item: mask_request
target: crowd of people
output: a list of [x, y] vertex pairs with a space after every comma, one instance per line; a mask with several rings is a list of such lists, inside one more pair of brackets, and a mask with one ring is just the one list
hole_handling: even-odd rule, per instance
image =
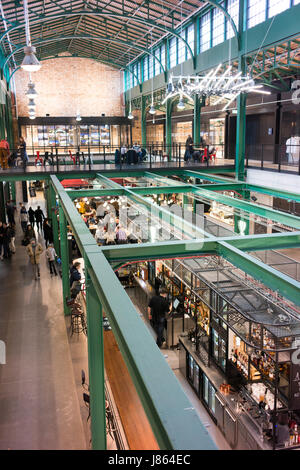
[[79, 202], [77, 206], [82, 217], [87, 226], [94, 234], [98, 245], [110, 245], [132, 243], [136, 243], [138, 238], [130, 231], [129, 227], [127, 228], [122, 225], [119, 220], [119, 210], [118, 203], [100, 204], [97, 206], [93, 199], [90, 203], [86, 203], [83, 201]]
[[[39, 205], [35, 210], [30, 206], [28, 211], [23, 203], [19, 203], [18, 216], [21, 227], [23, 233], [22, 244], [25, 248], [32, 267], [34, 279], [40, 278], [40, 262], [42, 253], [45, 253], [49, 268], [50, 274], [57, 276], [56, 262], [54, 261], [59, 260], [53, 245], [53, 231], [48, 217], [47, 219]], [[16, 251], [15, 239], [16, 233], [16, 220], [15, 216], [17, 209], [15, 203], [10, 199], [6, 204], [6, 211], [8, 223], [0, 221], [0, 260], [9, 259]], [[45, 250], [37, 237], [35, 229], [37, 229], [37, 233], [44, 237]]]
[[116, 149], [115, 152], [115, 163], [118, 164], [123, 163], [132, 164], [130, 163], [136, 164], [141, 162], [145, 160], [146, 154], [146, 150], [136, 143], [130, 147], [128, 144], [123, 144], [120, 149]]
[[26, 149], [26, 144], [25, 140], [21, 135], [19, 142], [18, 148], [10, 151], [10, 147], [8, 142], [6, 138], [0, 139], [0, 164], [2, 169], [5, 170], [9, 168], [9, 167], [13, 167], [17, 166], [17, 159], [19, 155], [24, 168], [25, 168], [28, 162], [28, 155]]

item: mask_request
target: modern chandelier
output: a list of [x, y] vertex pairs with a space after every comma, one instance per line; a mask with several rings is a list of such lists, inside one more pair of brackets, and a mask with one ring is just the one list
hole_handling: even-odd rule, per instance
[[225, 99], [227, 102], [222, 110], [225, 111], [234, 100], [242, 93], [251, 93], [270, 94], [270, 92], [260, 89], [264, 86], [255, 84], [254, 79], [249, 76], [243, 76], [241, 72], [231, 73], [232, 67], [230, 66], [221, 75], [219, 73], [222, 63], [217, 68], [212, 70], [205, 75], [193, 76], [175, 76], [171, 75], [167, 88], [167, 92], [162, 104], [166, 103], [168, 99], [179, 96], [179, 101], [177, 107], [179, 111], [185, 108], [184, 97], [188, 100], [193, 101], [195, 95], [206, 97], [214, 96], [219, 97], [214, 104], [215, 106]]

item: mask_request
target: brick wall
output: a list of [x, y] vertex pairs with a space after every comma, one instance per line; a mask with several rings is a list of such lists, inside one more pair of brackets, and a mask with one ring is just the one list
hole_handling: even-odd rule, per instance
[[[124, 116], [124, 109], [122, 96], [123, 86], [123, 73], [106, 65], [87, 59], [67, 57], [42, 62], [42, 67], [39, 71], [32, 74], [32, 79], [35, 84], [38, 95], [36, 99], [36, 116], [44, 116], [48, 114], [56, 117], [61, 116], [74, 117], [79, 109], [81, 116], [101, 116], [102, 112], [107, 116]], [[27, 104], [28, 100], [25, 94], [29, 78], [28, 74], [20, 69], [15, 74], [18, 109], [19, 116], [28, 116]]]

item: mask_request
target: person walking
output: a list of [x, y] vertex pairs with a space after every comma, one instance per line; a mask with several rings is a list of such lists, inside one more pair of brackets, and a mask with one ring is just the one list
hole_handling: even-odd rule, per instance
[[53, 243], [49, 243], [49, 245], [47, 249], [46, 250], [46, 254], [48, 261], [50, 272], [51, 277], [52, 276], [54, 272], [55, 276], [57, 276], [57, 273], [55, 265], [55, 260], [57, 256], [56, 252], [53, 246]]
[[10, 236], [10, 241], [9, 248], [11, 253], [14, 254], [15, 254], [16, 250], [15, 243], [15, 236], [16, 232], [15, 229], [15, 225], [11, 224], [9, 224]]
[[2, 139], [0, 142], [0, 161], [1, 167], [4, 171], [4, 169], [8, 169], [8, 163], [9, 149], [9, 145], [6, 139]]
[[38, 207], [35, 211], [35, 219], [37, 226], [38, 231], [42, 231], [42, 227], [43, 219], [45, 219], [45, 217], [42, 210], [41, 209], [39, 205]]
[[14, 203], [12, 200], [9, 200], [6, 205], [6, 210], [9, 224], [15, 225], [15, 220], [14, 215], [16, 208], [15, 204]]
[[23, 168], [25, 169], [29, 159], [26, 151], [26, 143], [23, 137], [21, 135], [20, 140], [19, 147], [21, 159], [23, 163]]
[[23, 232], [25, 233], [27, 228], [28, 220], [28, 214], [26, 209], [24, 205], [23, 204], [20, 210], [20, 221]]
[[29, 222], [32, 226], [33, 228], [35, 224], [35, 212], [32, 208], [31, 205], [28, 211], [29, 221]]
[[36, 280], [41, 277], [40, 276], [40, 256], [43, 252], [43, 249], [40, 243], [36, 242], [36, 238], [32, 238], [30, 242], [26, 248], [27, 253], [29, 257], [32, 267], [34, 279]]
[[47, 249], [48, 244], [52, 244], [53, 242], [53, 233], [52, 228], [49, 223], [49, 221], [48, 219], [44, 219], [43, 228], [44, 236], [46, 247]]
[[11, 255], [9, 247], [11, 239], [11, 233], [9, 227], [6, 223], [3, 223], [3, 257], [5, 258], [9, 258]]
[[169, 313], [171, 305], [170, 306], [167, 300], [167, 291], [164, 289], [162, 289], [159, 295], [152, 297], [148, 305], [148, 313], [149, 319], [157, 335], [157, 339], [156, 343], [160, 349], [164, 341], [163, 335], [165, 327], [166, 319], [166, 314]]

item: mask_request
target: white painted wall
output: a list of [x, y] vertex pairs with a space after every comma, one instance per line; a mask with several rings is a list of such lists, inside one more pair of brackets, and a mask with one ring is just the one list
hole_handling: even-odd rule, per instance
[[262, 170], [251, 169], [247, 169], [247, 183], [251, 184], [255, 184], [269, 187], [280, 190], [283, 190], [300, 194], [300, 176], [292, 174], [288, 174], [268, 171]]

